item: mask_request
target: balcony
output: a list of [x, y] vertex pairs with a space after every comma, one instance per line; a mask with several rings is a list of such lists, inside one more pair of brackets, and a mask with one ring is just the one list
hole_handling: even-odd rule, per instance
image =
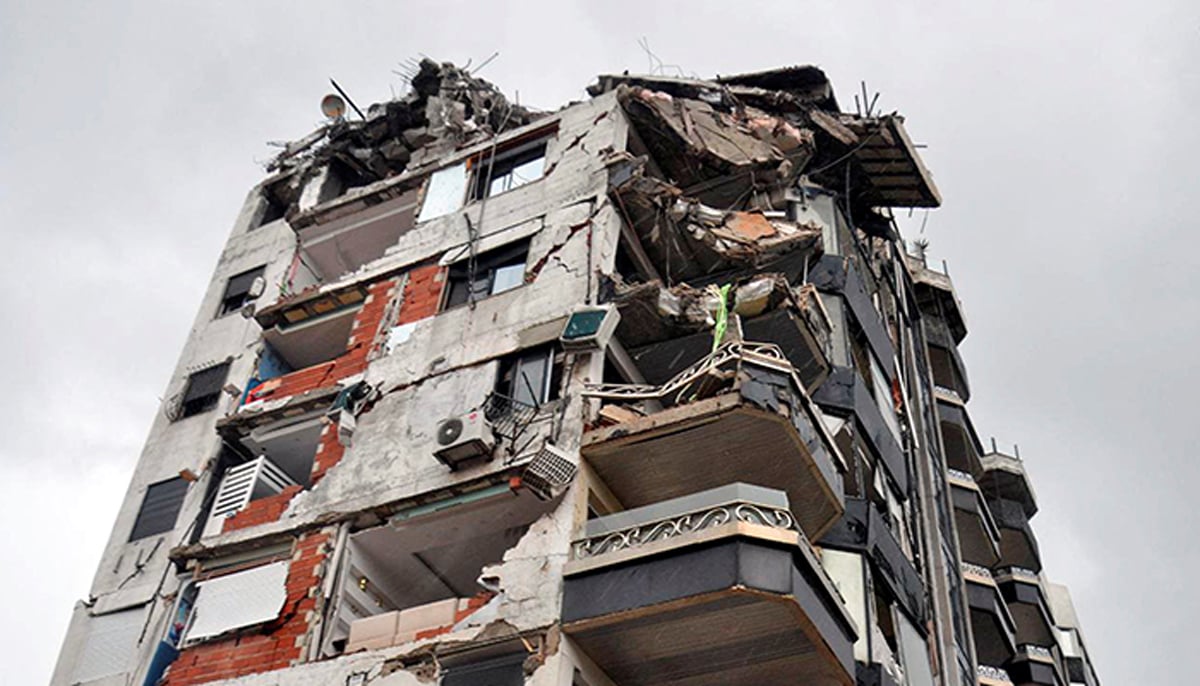
[[932, 373], [935, 385], [953, 390], [964, 402], [970, 400], [970, 391], [966, 369], [948, 326], [941, 319], [925, 319], [925, 332]]
[[1014, 686], [1007, 672], [1000, 668], [988, 665], [979, 665], [977, 668], [977, 682], [978, 686]]
[[[617, 336], [648, 383], [661, 384], [712, 352], [712, 309], [717, 308], [716, 297], [709, 292], [682, 284], [668, 289], [656, 281], [619, 288], [614, 300], [621, 314]], [[814, 288], [808, 285], [793, 289], [783, 274], [763, 274], [734, 288], [732, 314], [739, 316], [744, 338], [777, 345], [803, 380], [806, 390], [816, 389], [831, 370], [828, 358], [832, 325]]]
[[1056, 636], [1047, 601], [1037, 574], [1029, 570], [1015, 567], [1008, 567], [995, 572], [995, 580], [1016, 622], [1016, 634], [1018, 643], [1026, 645], [1048, 647], [1056, 645]]
[[980, 458], [982, 454], [982, 446], [962, 400], [954, 393], [947, 393], [939, 387], [935, 393], [937, 404], [937, 411], [941, 429], [947, 467], [973, 475], [982, 474], [982, 464]]
[[1037, 646], [1020, 645], [1016, 655], [1008, 667], [1008, 671], [1014, 681], [1022, 686], [1062, 686], [1066, 683], [1063, 679], [1062, 674], [1052, 652], [1045, 648]]
[[977, 480], [981, 489], [991, 497], [1001, 498], [1021, 504], [1027, 518], [1032, 518], [1038, 509], [1034, 491], [1019, 457], [998, 452], [994, 450], [982, 456], [980, 461], [983, 471]]
[[854, 683], [856, 628], [797, 525], [785, 492], [741, 483], [733, 484], [588, 521], [585, 537], [574, 543], [572, 559], [565, 568], [562, 628], [614, 682], [624, 685], [732, 686], [783, 683], [848, 686]]
[[1016, 643], [1014, 621], [991, 574], [986, 568], [964, 563], [962, 569], [967, 591], [967, 597], [977, 657], [980, 664], [1000, 665], [1005, 663], [1015, 655]]
[[861, 433], [901, 496], [905, 497], [910, 491], [910, 486], [906, 459], [900, 444], [897, 424], [884, 416], [879, 397], [874, 394], [854, 368], [837, 366], [831, 372], [829, 377], [813, 395], [813, 399], [827, 412], [840, 416], [852, 417]]
[[909, 255], [906, 260], [913, 279], [919, 307], [923, 315], [930, 319], [936, 319], [943, 323], [955, 344], [960, 343], [967, 334], [966, 317], [948, 273], [929, 268], [923, 258]]
[[1038, 543], [1031, 527], [1024, 507], [1020, 503], [1002, 498], [994, 498], [984, 491], [990, 509], [1000, 530], [1001, 538], [1001, 562], [1006, 565], [1028, 569], [1036, 573], [1041, 571], [1042, 567]]
[[842, 480], [845, 467], [819, 412], [805, 393], [798, 375], [779, 348], [770, 344], [742, 343], [726, 345], [663, 385], [600, 384], [586, 387], [584, 395], [618, 407], [627, 420], [585, 432], [580, 451], [619, 502], [626, 508], [645, 506], [666, 499], [688, 495], [740, 480], [785, 491], [802, 532], [817, 539], [836, 522], [844, 510]]
[[964, 561], [990, 568], [1001, 561], [1000, 549], [1001, 535], [978, 485], [969, 474], [955, 470], [948, 470], [947, 479], [954, 508], [955, 523], [958, 532], [961, 555]]
[[849, 496], [846, 500], [846, 511], [841, 520], [819, 541], [822, 547], [861, 553], [870, 563], [875, 572], [875, 578], [881, 581], [886, 590], [917, 624], [923, 623], [925, 616], [925, 588], [921, 576], [904, 553], [892, 530], [878, 510], [869, 500]]

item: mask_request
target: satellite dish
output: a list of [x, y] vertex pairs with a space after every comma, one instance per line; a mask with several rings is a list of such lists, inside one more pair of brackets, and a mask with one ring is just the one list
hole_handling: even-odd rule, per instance
[[321, 102], [321, 111], [327, 118], [334, 119], [339, 119], [344, 116], [346, 108], [345, 101], [339, 95], [333, 94], [329, 94], [324, 96]]

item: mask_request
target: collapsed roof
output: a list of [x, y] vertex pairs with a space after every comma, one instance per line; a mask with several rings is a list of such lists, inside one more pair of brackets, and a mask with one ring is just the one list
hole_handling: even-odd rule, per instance
[[317, 201], [327, 200], [350, 188], [360, 186], [393, 176], [433, 160], [457, 148], [527, 124], [545, 115], [510, 101], [496, 86], [450, 63], [437, 63], [425, 57], [412, 78], [410, 91], [402, 97], [369, 106], [364, 120], [336, 119], [303, 138], [283, 145], [281, 150], [265, 167], [279, 176], [266, 187], [267, 195], [290, 216], [295, 215], [305, 185], [320, 172], [333, 168], [335, 173]]

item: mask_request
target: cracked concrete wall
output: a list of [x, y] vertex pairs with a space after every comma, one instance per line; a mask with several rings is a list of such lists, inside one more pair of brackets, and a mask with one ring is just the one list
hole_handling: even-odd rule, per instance
[[[284, 220], [259, 226], [266, 203], [257, 187], [248, 194], [215, 269], [159, 407], [95, 575], [86, 605], [75, 610], [51, 684], [67, 684], [92, 615], [146, 604], [154, 598], [169, 563], [167, 553], [181, 541], [191, 522], [198, 516], [209, 476], [204, 470], [206, 463], [218, 453], [220, 441], [214, 429], [216, 420], [233, 407], [234, 399], [222, 394], [217, 409], [173, 421], [165, 415], [169, 404], [184, 390], [190, 372], [230, 358], [229, 383], [242, 387], [254, 368], [259, 346], [260, 327], [236, 313], [217, 317], [228, 277], [264, 265], [267, 288], [257, 302], [266, 303], [277, 298], [296, 245], [295, 234]], [[149, 485], [176, 477], [185, 468], [203, 477], [189, 488], [173, 530], [135, 541], [127, 541]], [[145, 665], [164, 628], [163, 603], [155, 603], [147, 639], [140, 645], [135, 664]], [[166, 574], [162, 593], [172, 593], [178, 585], [174, 575]]]
[[[618, 214], [607, 204], [606, 152], [625, 148], [627, 124], [613, 96], [607, 95], [568, 108], [527, 128], [538, 128], [558, 118], [558, 132], [547, 146], [546, 171], [542, 179], [412, 228], [380, 259], [363, 267], [359, 274], [429, 262], [468, 242], [468, 217], [481, 240], [499, 240], [514, 227], [536, 221], [542, 227], [530, 236], [526, 285], [417, 322], [408, 339], [369, 365], [365, 378], [387, 394], [360, 418], [353, 445], [313, 490], [296, 497], [284, 519], [289, 525], [312, 521], [331, 512], [355, 512], [503, 470], [502, 459], [451, 472], [432, 456], [437, 422], [477, 406], [495, 383], [499, 356], [555, 339], [570, 308], [596, 298], [600, 270], [611, 271], [620, 230]], [[212, 280], [166, 397], [182, 392], [189, 369], [233, 357], [228, 381], [241, 387], [252, 372], [261, 341], [257, 324], [236, 314], [214, 319], [228, 277], [264, 264], [268, 289], [259, 304], [274, 302], [291, 266], [297, 238], [284, 220], [257, 226], [267, 208], [258, 188], [250, 192]], [[177, 475], [182, 467], [198, 472], [220, 447], [213, 423], [233, 407], [233, 400], [224, 396], [218, 410], [171, 422], [159, 413], [92, 592], [110, 597], [154, 539], [125, 544], [146, 486]], [[524, 630], [553, 625], [559, 614], [562, 568], [569, 551], [576, 513], [573, 491], [551, 513], [544, 515], [489, 573], [499, 576], [504, 593], [494, 616]], [[190, 488], [174, 534], [169, 534], [135, 581], [120, 592], [123, 605], [152, 598], [167, 555], [199, 510], [208, 475]], [[577, 448], [583, 425], [583, 402], [573, 390], [586, 379], [600, 378], [602, 361], [582, 358], [564, 374], [564, 399], [546, 409], [562, 413], [559, 446]], [[331, 674], [347, 675], [370, 658], [349, 656], [288, 671], [287, 683], [325, 683]], [[256, 537], [278, 527], [268, 526], [215, 537], [213, 545]], [[161, 633], [160, 620], [150, 630], [136, 663], [143, 665]], [[277, 672], [227, 681], [239, 684], [284, 683]], [[546, 414], [527, 433], [547, 436], [558, 417]], [[402, 671], [386, 678], [387, 683], [418, 683]], [[87, 633], [73, 623], [71, 637]], [[484, 628], [468, 626], [465, 639]], [[178, 582], [168, 573], [168, 592]]]

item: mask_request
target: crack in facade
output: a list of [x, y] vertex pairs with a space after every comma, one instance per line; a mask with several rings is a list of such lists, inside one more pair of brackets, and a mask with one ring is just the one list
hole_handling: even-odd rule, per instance
[[806, 65], [708, 80], [627, 75], [601, 75], [584, 100], [550, 113], [523, 108], [462, 68], [423, 60], [405, 97], [370, 107], [360, 120], [337, 119], [283, 148], [247, 198], [215, 271], [85, 601], [77, 603], [52, 684], [237, 685], [394, 684], [587, 686], [777, 684], [1098, 685], [1067, 590], [1046, 580], [1029, 520], [1038, 506], [1019, 456], [984, 450], [966, 408], [970, 393], [958, 348], [967, 324], [950, 278], [907, 249], [890, 214], [894, 208], [937, 207], [941, 198], [899, 116], [842, 113], [824, 72]]

